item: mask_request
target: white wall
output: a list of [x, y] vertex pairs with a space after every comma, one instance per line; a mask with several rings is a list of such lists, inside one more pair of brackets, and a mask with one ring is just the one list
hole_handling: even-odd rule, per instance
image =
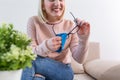
[[0, 23], [4, 22], [13, 23], [15, 26], [15, 28], [21, 31], [26, 32], [26, 26], [28, 18], [32, 16], [37, 14], [38, 0], [0, 0]]
[[[120, 5], [120, 0], [66, 0], [67, 9], [65, 17], [71, 19], [72, 19], [72, 17], [69, 13], [70, 10], [76, 17], [80, 17], [79, 18], [90, 22], [91, 26], [91, 32], [90, 41], [93, 41], [100, 42], [101, 50], [101, 58], [104, 59], [120, 60], [120, 35], [119, 37], [120, 31], [119, 32], [120, 22]], [[38, 0], [0, 0], [0, 23], [5, 22], [13, 23], [15, 26], [15, 28], [21, 31], [26, 32], [26, 27], [27, 21], [29, 17], [37, 14]]]

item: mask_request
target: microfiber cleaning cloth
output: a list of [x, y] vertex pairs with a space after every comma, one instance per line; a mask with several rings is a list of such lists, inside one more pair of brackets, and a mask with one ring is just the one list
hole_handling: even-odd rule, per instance
[[61, 46], [56, 52], [60, 53], [64, 48], [65, 43], [68, 35], [67, 33], [59, 33], [61, 34], [56, 34], [56, 36], [60, 36], [62, 40], [60, 41], [62, 41]]

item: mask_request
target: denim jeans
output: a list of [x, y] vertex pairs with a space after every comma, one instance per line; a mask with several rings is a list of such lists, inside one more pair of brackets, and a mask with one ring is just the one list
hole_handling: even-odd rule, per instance
[[[38, 56], [34, 62], [33, 60], [32, 67], [33, 68], [27, 68], [23, 70], [21, 80], [73, 80], [73, 77], [74, 75], [70, 64], [64, 64], [61, 62], [53, 60], [54, 59], [46, 58]], [[35, 77], [34, 74], [41, 74], [43, 76], [45, 77]]]

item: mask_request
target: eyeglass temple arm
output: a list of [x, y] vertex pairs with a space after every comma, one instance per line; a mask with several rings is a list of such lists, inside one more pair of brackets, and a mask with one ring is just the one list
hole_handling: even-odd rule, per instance
[[78, 23], [77, 20], [71, 11], [70, 14], [73, 16], [74, 20], [75, 24], [76, 22], [76, 28], [79, 24], [81, 27], [82, 23], [81, 21], [78, 25]]
[[71, 11], [70, 13], [74, 19], [74, 21], [76, 24], [77, 26], [78, 24], [78, 23], [75, 17]]
[[69, 35], [78, 25], [77, 21], [75, 17], [71, 11], [70, 13], [74, 19], [74, 21], [76, 24], [76, 26], [67, 34]]
[[54, 25], [53, 24], [52, 29], [53, 31], [56, 36], [56, 33], [54, 29]]

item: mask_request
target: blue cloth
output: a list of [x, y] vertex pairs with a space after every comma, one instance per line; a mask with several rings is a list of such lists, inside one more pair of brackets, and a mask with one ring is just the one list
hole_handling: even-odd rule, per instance
[[[73, 80], [73, 75], [74, 75], [70, 64], [63, 64], [62, 62], [56, 61], [52, 59], [48, 58], [45, 58], [38, 56], [34, 62], [33, 60], [33, 67], [31, 68], [27, 68], [24, 70], [23, 71], [21, 80]], [[35, 73], [43, 75], [45, 78], [35, 77], [34, 76]]]
[[60, 41], [62, 41], [61, 46], [56, 52], [60, 53], [64, 48], [65, 43], [68, 35], [67, 33], [59, 33], [61, 34], [56, 34], [56, 36], [60, 36], [62, 40]]

